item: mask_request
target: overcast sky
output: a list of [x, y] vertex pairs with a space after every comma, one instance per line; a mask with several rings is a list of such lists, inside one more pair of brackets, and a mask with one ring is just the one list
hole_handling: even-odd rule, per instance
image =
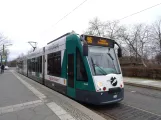
[[[39, 47], [45, 46], [49, 41], [53, 40], [53, 39], [73, 30], [80, 34], [87, 29], [89, 20], [93, 19], [94, 17], [98, 17], [101, 21], [112, 20], [117, 20], [131, 14], [159, 3], [161, 2], [160, 0], [87, 0], [84, 4], [74, 11], [68, 16], [57, 24], [55, 26], [55, 23], [81, 3], [85, 0], [0, 0], [0, 31], [4, 36], [8, 37], [13, 45], [9, 47], [10, 53], [9, 59], [11, 60], [15, 58], [22, 53], [26, 53], [32, 47], [26, 42], [30, 41], [34, 41], [38, 42]], [[159, 17], [161, 17], [161, 5], [141, 13], [125, 19], [119, 22], [126, 25], [138, 23], [145, 23], [149, 24], [153, 22]]]

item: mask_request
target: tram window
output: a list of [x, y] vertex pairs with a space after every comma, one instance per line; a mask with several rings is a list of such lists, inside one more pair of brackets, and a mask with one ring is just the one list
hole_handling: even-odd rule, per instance
[[48, 54], [47, 58], [48, 56], [47, 61], [47, 67], [48, 75], [53, 75], [52, 72], [53, 74], [52, 70], [53, 62], [52, 63], [53, 53], [49, 54]]
[[29, 70], [31, 73], [31, 59], [29, 59]]
[[32, 62], [32, 72], [36, 71], [35, 70], [34, 59], [33, 57]]
[[34, 67], [34, 72], [36, 72], [36, 58], [34, 58], [34, 63], [33, 61]]
[[87, 83], [88, 80], [87, 73], [84, 65], [83, 62], [80, 52], [77, 47], [76, 52], [76, 60], [77, 64], [76, 62], [77, 68], [76, 67], [77, 71], [76, 69], [77, 73], [77, 80], [80, 81], [86, 81]]
[[37, 65], [36, 63], [37, 68], [37, 72], [42, 73], [42, 56], [38, 57], [37, 58], [37, 63], [36, 61]]
[[59, 77], [61, 76], [61, 51], [54, 53], [52, 53], [48, 54], [47, 60], [48, 60], [47, 64], [48, 68], [48, 75], [51, 75]]
[[20, 68], [23, 69], [23, 61], [21, 61], [20, 64]]
[[32, 72], [35, 72], [35, 58], [32, 58]]
[[35, 67], [35, 72], [37, 72], [37, 58], [33, 58], [35, 59], [34, 63]]
[[31, 73], [33, 70], [33, 59], [31, 59]]
[[37, 71], [39, 74], [39, 68], [40, 70], [39, 66], [40, 62], [39, 64], [39, 57], [37, 57]]
[[30, 71], [30, 59], [28, 59], [27, 62], [28, 71]]
[[42, 73], [42, 56], [40, 56], [40, 73]]
[[39, 74], [40, 69], [39, 71], [40, 67], [40, 61], [38, 56], [35, 60], [36, 68], [36, 72], [38, 72]]
[[29, 72], [30, 70], [30, 62], [28, 58], [27, 63], [27, 68]]
[[29, 60], [29, 70], [31, 73], [32, 69], [32, 63], [30, 58]]

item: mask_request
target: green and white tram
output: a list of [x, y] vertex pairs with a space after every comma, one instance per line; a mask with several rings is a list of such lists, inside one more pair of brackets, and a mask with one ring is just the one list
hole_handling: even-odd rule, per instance
[[[121, 57], [121, 49], [117, 43], [113, 40], [105, 38], [95, 36], [83, 35], [78, 35], [74, 33], [68, 33], [48, 43], [48, 45], [41, 49], [35, 51], [29, 55], [19, 61], [18, 68], [18, 72], [23, 74], [44, 85], [50, 88], [68, 96], [76, 100], [88, 103], [100, 105], [98, 104], [105, 104], [117, 102], [123, 100], [124, 96], [124, 86], [123, 79], [118, 59], [118, 57]], [[115, 46], [118, 46], [117, 53], [116, 50]]]

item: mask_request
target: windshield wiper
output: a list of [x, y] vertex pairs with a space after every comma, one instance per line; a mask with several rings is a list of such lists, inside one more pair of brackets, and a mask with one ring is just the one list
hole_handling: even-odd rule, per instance
[[[116, 67], [114, 63], [114, 60], [110, 53], [107, 53], [112, 60], [113, 64], [115, 68], [116, 71]], [[121, 73], [116, 73], [119, 74]]]
[[94, 63], [92, 58], [91, 56], [92, 66], [93, 64], [95, 75], [96, 73], [95, 68], [94, 64], [95, 65], [101, 69], [102, 72], [103, 70], [102, 74], [104, 75], [107, 75], [106, 71], [104, 70], [98, 65]]
[[99, 65], [95, 64], [93, 64], [100, 68], [103, 72], [102, 73], [103, 75], [107, 75], [106, 71], [102, 69]]
[[91, 59], [92, 65], [96, 76], [96, 73], [94, 63], [92, 58], [91, 56]]
[[107, 53], [110, 57], [113, 61], [114, 60], [110, 53]]

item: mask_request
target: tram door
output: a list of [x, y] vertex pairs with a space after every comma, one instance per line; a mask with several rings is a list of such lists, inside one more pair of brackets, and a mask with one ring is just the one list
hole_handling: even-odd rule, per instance
[[75, 98], [75, 69], [74, 71], [75, 65], [75, 57], [74, 53], [67, 53], [67, 95], [73, 98]]

